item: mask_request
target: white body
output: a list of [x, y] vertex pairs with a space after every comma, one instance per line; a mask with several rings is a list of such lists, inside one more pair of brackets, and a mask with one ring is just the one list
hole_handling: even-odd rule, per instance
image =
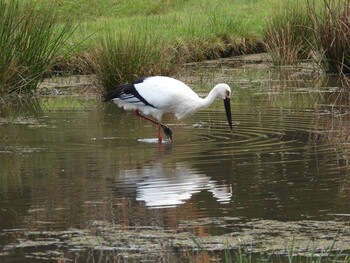
[[148, 105], [132, 96], [126, 96], [123, 98], [114, 98], [113, 102], [127, 110], [139, 110], [144, 114], [151, 115], [160, 121], [163, 114], [171, 111], [179, 119], [184, 117], [200, 108], [207, 107], [218, 97], [224, 99], [230, 96], [231, 90], [227, 84], [219, 84], [215, 86], [206, 98], [200, 98], [194, 91], [181, 81], [168, 77], [158, 76], [146, 78], [143, 82], [134, 84], [134, 86], [138, 93], [152, 106]]

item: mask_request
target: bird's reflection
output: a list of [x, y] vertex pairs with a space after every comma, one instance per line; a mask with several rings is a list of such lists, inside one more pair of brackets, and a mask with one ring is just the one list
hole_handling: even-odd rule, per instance
[[149, 164], [137, 168], [122, 171], [116, 179], [115, 186], [123, 188], [125, 193], [131, 190], [136, 191], [136, 200], [140, 202], [144, 202], [147, 207], [158, 208], [164, 208], [175, 207], [185, 203], [188, 200], [195, 194], [202, 191], [209, 191], [215, 199], [220, 203], [226, 203], [230, 202], [232, 194], [232, 188], [230, 184], [226, 184], [223, 182], [218, 182], [206, 176], [206, 175], [195, 169], [189, 168], [186, 163], [180, 162], [171, 165], [158, 162], [157, 163]]

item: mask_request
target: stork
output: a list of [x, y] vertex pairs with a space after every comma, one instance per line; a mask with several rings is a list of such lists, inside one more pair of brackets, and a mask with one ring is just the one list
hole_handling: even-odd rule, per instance
[[[179, 80], [170, 77], [162, 76], [152, 76], [148, 77], [139, 78], [132, 82], [118, 86], [103, 97], [104, 102], [112, 101], [126, 110], [133, 110], [137, 116], [152, 122], [158, 126], [158, 142], [161, 143], [162, 139], [161, 128], [169, 140], [173, 141], [172, 131], [168, 126], [161, 123], [161, 119], [164, 114], [169, 112], [174, 114], [179, 119], [180, 119], [194, 112], [199, 109], [207, 107], [211, 105], [217, 97], [223, 99], [228, 123], [232, 132], [232, 121], [230, 105], [230, 101], [231, 89], [227, 84], [223, 83], [217, 84], [210, 92], [207, 97], [203, 98], [199, 97], [193, 90], [184, 83]], [[148, 115], [153, 117], [152, 119]]]

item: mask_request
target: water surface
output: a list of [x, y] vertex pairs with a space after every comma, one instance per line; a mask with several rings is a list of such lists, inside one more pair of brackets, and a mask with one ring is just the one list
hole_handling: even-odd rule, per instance
[[44, 96], [40, 98], [42, 111], [3, 112], [0, 121], [0, 249], [0, 261], [10, 262], [25, 261], [32, 255], [17, 243], [42, 240], [40, 235], [51, 235], [54, 248], [36, 243], [36, 247], [41, 253], [53, 250], [59, 254], [45, 254], [45, 259], [76, 258], [76, 254], [67, 254], [73, 245], [66, 242], [63, 249], [57, 245], [65, 231], [73, 231], [72, 236], [80, 236], [80, 230], [100, 238], [95, 226], [101, 224], [130, 230], [150, 228], [158, 231], [185, 232], [197, 236], [210, 236], [231, 235], [245, 237], [244, 229], [252, 229], [251, 224], [265, 229], [268, 225], [307, 222], [348, 222], [350, 214], [349, 169], [349, 93], [336, 91], [335, 84], [303, 72], [275, 71], [269, 68], [252, 68], [248, 66], [236, 68], [225, 67], [202, 69], [193, 76], [188, 78], [189, 68], [181, 77], [195, 87], [196, 91], [206, 94], [206, 88], [223, 79], [233, 88], [232, 110], [234, 128], [232, 134], [227, 124], [222, 101], [217, 101], [209, 108], [180, 121], [169, 115], [163, 119], [173, 130], [174, 142], [156, 143], [157, 128], [112, 104], [104, 105], [96, 98], [54, 97]]

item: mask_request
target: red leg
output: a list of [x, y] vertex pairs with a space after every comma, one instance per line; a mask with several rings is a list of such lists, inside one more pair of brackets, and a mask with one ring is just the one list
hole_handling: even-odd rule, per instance
[[162, 138], [161, 129], [161, 127], [169, 138], [170, 136], [171, 142], [172, 140], [172, 133], [170, 129], [165, 125], [159, 122], [141, 114], [139, 110], [135, 110], [135, 112], [136, 116], [140, 117], [153, 123], [157, 125], [158, 127], [158, 140], [160, 144], [162, 142]]
[[135, 112], [136, 116], [140, 117], [149, 121], [155, 124], [159, 125], [160, 123], [156, 121], [151, 118], [148, 117], [141, 114], [139, 110], [135, 110]]
[[159, 122], [158, 127], [158, 142], [161, 143], [162, 143], [162, 137], [161, 130], [161, 126]]

